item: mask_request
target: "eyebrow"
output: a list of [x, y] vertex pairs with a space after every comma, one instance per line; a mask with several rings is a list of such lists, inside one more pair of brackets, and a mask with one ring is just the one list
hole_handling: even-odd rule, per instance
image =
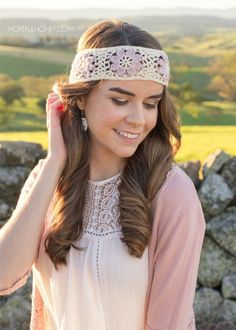
[[[123, 94], [131, 96], [135, 96], [135, 94], [133, 93], [118, 87], [113, 87], [109, 89], [109, 91], [113, 91]], [[163, 95], [163, 91], [162, 93], [154, 95], [152, 95], [146, 98], [148, 99], [159, 98]]]

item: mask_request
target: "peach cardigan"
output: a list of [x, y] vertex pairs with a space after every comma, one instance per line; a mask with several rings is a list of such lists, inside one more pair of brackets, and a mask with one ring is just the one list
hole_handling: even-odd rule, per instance
[[[165, 181], [153, 202], [152, 216], [154, 217], [152, 232], [150, 241], [148, 247], [148, 254], [149, 274], [148, 285], [145, 302], [145, 330], [195, 330], [195, 323], [193, 305], [200, 257], [206, 226], [202, 208], [195, 188], [191, 180], [179, 166], [175, 164], [169, 172]], [[51, 329], [50, 320], [44, 307], [43, 300], [33, 279], [31, 320], [30, 329], [35, 330]], [[44, 161], [40, 160], [38, 164], [32, 171], [23, 188], [16, 208], [19, 206], [30, 189]], [[22, 274], [14, 285], [0, 292], [1, 295], [5, 295], [10, 294], [20, 287], [24, 285], [31, 273], [31, 269], [29, 269], [26, 274]], [[45, 230], [51, 207], [51, 201], [45, 220]]]

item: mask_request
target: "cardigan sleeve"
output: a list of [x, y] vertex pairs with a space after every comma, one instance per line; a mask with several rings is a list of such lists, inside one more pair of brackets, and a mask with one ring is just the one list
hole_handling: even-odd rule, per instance
[[147, 313], [146, 329], [155, 330], [186, 330], [195, 329], [194, 321], [193, 304], [195, 293], [199, 263], [206, 225], [201, 205], [194, 186], [190, 180], [180, 171], [176, 178], [171, 178], [165, 191], [157, 204], [158, 211], [156, 213], [155, 220], [158, 224], [156, 228], [158, 233], [154, 259], [154, 267], [150, 293], [150, 298]]
[[[42, 158], [38, 163], [33, 169], [30, 173], [22, 188], [18, 199], [17, 204], [13, 212], [13, 214], [20, 208], [24, 200], [31, 189], [38, 175], [44, 161]], [[0, 295], [8, 295], [12, 293], [24, 285], [31, 274], [31, 269], [30, 269], [22, 276], [9, 288], [0, 291]]]

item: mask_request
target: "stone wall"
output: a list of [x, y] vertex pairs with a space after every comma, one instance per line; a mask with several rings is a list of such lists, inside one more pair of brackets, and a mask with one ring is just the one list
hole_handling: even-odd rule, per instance
[[[203, 164], [197, 161], [178, 164], [192, 180], [197, 190], [204, 212], [207, 225], [200, 262], [194, 303], [194, 307], [197, 330], [236, 330], [236, 158], [225, 153], [218, 149], [214, 154], [210, 155]], [[1, 141], [0, 146], [0, 227], [7, 221], [15, 207], [21, 188], [33, 167], [40, 159], [45, 157], [46, 153], [39, 144], [20, 142], [13, 142]], [[0, 297], [0, 329], [17, 329], [21, 330], [29, 329], [32, 279], [30, 277], [25, 286], [19, 289], [11, 295]]]
[[[198, 195], [202, 205], [207, 225], [199, 267], [197, 288], [194, 303], [194, 308], [196, 320], [197, 330], [236, 330], [236, 157], [232, 157], [220, 150], [216, 150], [216, 152], [210, 155], [202, 165], [200, 162], [191, 162], [184, 164], [179, 164], [192, 179], [198, 192]], [[201, 180], [199, 178], [197, 174], [200, 174]]]

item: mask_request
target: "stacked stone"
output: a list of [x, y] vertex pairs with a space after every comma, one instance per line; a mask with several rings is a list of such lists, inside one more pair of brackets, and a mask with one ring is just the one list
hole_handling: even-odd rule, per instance
[[[21, 142], [16, 142], [0, 141], [0, 229], [9, 218], [15, 207], [22, 187], [33, 167], [37, 164], [39, 159], [45, 158], [46, 153], [40, 144]], [[29, 330], [31, 306], [32, 278], [30, 277], [25, 286], [19, 289], [14, 293], [8, 296], [0, 296], [0, 329], [3, 330]]]
[[198, 191], [198, 195], [202, 205], [207, 225], [199, 267], [197, 290], [195, 296], [194, 307], [197, 329], [202, 330], [236, 330], [236, 157], [232, 157], [219, 149], [208, 157], [202, 166], [199, 162], [191, 162], [184, 164], [179, 164], [192, 179]]

